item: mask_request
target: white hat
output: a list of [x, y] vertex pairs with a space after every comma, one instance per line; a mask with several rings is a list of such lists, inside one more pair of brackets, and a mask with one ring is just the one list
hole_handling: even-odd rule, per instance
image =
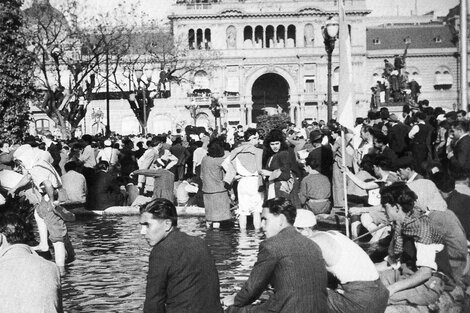
[[317, 223], [314, 213], [308, 210], [302, 209], [297, 209], [297, 213], [294, 225], [293, 224], [294, 227], [303, 228], [307, 228], [315, 226]]
[[104, 142], [104, 146], [108, 147], [112, 145], [110, 144], [112, 144], [110, 140], [105, 140]]
[[438, 115], [436, 119], [438, 119], [436, 120], [440, 122], [446, 120], [445, 114], [441, 114], [439, 115]]

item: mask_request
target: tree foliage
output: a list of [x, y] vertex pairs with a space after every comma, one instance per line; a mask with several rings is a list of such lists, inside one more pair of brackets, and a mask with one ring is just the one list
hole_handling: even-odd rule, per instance
[[[128, 99], [130, 106], [143, 129], [145, 125], [151, 110], [154, 106], [154, 99], [171, 97], [171, 84], [179, 85], [185, 82], [192, 82], [193, 74], [200, 70], [206, 70], [214, 66], [218, 55], [217, 51], [205, 50], [191, 50], [184, 39], [175, 37], [168, 25], [162, 25], [152, 20], [148, 22], [143, 22], [141, 27], [129, 33], [130, 40], [127, 49], [122, 49], [113, 55], [114, 60], [113, 65], [112, 80], [116, 88], [120, 90], [124, 98]], [[140, 71], [144, 73], [140, 78], [135, 75]]]
[[279, 113], [281, 114], [276, 114], [270, 115], [266, 114], [257, 116], [257, 127], [260, 131], [264, 135], [268, 134], [271, 130], [276, 129], [281, 129], [286, 128], [289, 122], [290, 122], [290, 118], [288, 114], [284, 113]]
[[24, 11], [28, 24], [28, 35], [30, 50], [34, 51], [36, 68], [35, 79], [38, 86], [42, 93], [42, 98], [34, 104], [56, 123], [64, 136], [69, 136], [78, 126], [85, 115], [88, 104], [93, 100], [96, 93], [104, 84], [106, 80], [102, 73], [111, 54], [115, 54], [128, 46], [128, 24], [123, 25], [122, 20], [124, 15], [117, 9], [109, 13], [96, 16], [90, 16], [84, 13], [77, 0], [67, 0], [63, 6], [58, 10], [52, 7], [47, 0], [33, 2], [32, 6]]
[[0, 2], [0, 108], [0, 140], [6, 139], [15, 141], [21, 139], [28, 129], [29, 121], [29, 101], [33, 99], [35, 95], [32, 77], [33, 69], [33, 55], [27, 49], [26, 41], [22, 33], [23, 19], [21, 11], [22, 0], [5, 0]]

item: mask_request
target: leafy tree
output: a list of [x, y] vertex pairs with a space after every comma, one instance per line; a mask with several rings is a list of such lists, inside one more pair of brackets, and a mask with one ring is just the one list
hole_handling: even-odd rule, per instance
[[273, 129], [281, 129], [286, 128], [289, 122], [290, 122], [290, 118], [288, 114], [284, 113], [283, 113], [271, 115], [266, 114], [257, 116], [257, 127], [260, 131], [262, 134], [266, 135]]
[[[161, 25], [154, 21], [142, 24], [141, 28], [128, 33], [129, 38], [128, 45], [113, 55], [114, 59], [112, 74], [114, 85], [120, 90], [123, 97], [128, 99], [130, 106], [143, 129], [145, 129], [149, 114], [154, 105], [154, 99], [171, 97], [171, 84], [191, 83], [191, 76], [197, 71], [213, 67], [218, 55], [217, 51], [207, 50], [191, 50], [184, 39], [175, 37], [168, 26]], [[138, 72], [142, 77], [136, 76]]]
[[22, 1], [18, 0], [5, 0], [0, 2], [0, 108], [0, 140], [8, 139], [13, 141], [20, 140], [27, 131], [29, 122], [29, 107], [28, 102], [33, 99], [35, 95], [32, 77], [33, 69], [33, 57], [32, 53], [28, 51], [25, 39], [22, 32], [23, 20], [21, 10]]
[[129, 25], [122, 25], [124, 13], [119, 11], [123, 6], [109, 13], [91, 17], [83, 12], [77, 0], [69, 0], [58, 10], [52, 7], [48, 0], [35, 0], [30, 8], [26, 9], [24, 13], [27, 18], [28, 36], [30, 48], [34, 52], [36, 68], [34, 77], [42, 95], [41, 99], [34, 104], [56, 123], [64, 137], [69, 137], [78, 126], [85, 115], [88, 104], [93, 100], [98, 90], [103, 86], [107, 79], [101, 74], [112, 52], [121, 49], [122, 43], [126, 44]]

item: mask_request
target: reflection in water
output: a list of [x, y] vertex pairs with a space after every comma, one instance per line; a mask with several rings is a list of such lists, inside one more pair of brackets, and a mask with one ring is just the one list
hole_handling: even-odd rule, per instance
[[[68, 226], [76, 252], [76, 261], [68, 266], [66, 276], [63, 280], [63, 295], [65, 312], [142, 312], [145, 295], [145, 290], [147, 266], [150, 248], [145, 240], [140, 236], [139, 220], [138, 216], [117, 216], [115, 217], [102, 217], [76, 221]], [[197, 218], [180, 218], [178, 222], [181, 230], [191, 235], [203, 237], [212, 251], [219, 274], [221, 289], [221, 298], [236, 291], [248, 277], [252, 267], [256, 260], [258, 248], [262, 236], [259, 232], [249, 231], [241, 234], [238, 230], [211, 230], [206, 232], [204, 221]]]

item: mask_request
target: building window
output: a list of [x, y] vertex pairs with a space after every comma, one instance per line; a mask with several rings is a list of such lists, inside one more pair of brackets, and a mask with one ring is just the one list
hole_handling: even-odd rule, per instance
[[35, 124], [36, 132], [39, 133], [46, 131], [49, 131], [51, 126], [50, 125], [50, 120], [46, 119], [39, 119], [35, 121]]
[[266, 47], [269, 48], [273, 48], [274, 46], [274, 27], [271, 25], [270, 25], [266, 27]]
[[195, 33], [193, 29], [190, 29], [188, 33], [188, 41], [189, 49], [195, 49]]
[[288, 48], [292, 48], [296, 47], [296, 27], [293, 25], [289, 25], [287, 29], [287, 38], [286, 47]]
[[422, 86], [422, 83], [420, 74], [417, 68], [413, 67], [408, 67], [406, 72], [405, 70], [405, 74], [408, 78], [408, 82], [409, 81], [415, 80], [418, 84]]
[[404, 38], [405, 45], [406, 44], [411, 44], [411, 38], [408, 36]]
[[264, 40], [263, 38], [264, 34], [264, 30], [262, 26], [256, 26], [255, 31], [255, 39], [254, 46], [257, 48], [263, 48], [264, 46]]
[[333, 72], [332, 75], [332, 85], [333, 91], [338, 92], [339, 88], [339, 67], [336, 67]]
[[207, 50], [211, 49], [211, 30], [209, 29], [205, 29], [204, 36], [204, 48]]
[[196, 45], [197, 49], [202, 49], [203, 37], [203, 33], [202, 29], [197, 29], [196, 36]]
[[305, 80], [305, 93], [310, 94], [314, 94], [315, 92], [315, 78], [313, 77], [306, 77]]
[[283, 48], [285, 47], [285, 27], [282, 25], [278, 25], [276, 31], [276, 47]]
[[374, 38], [372, 41], [374, 45], [378, 45], [382, 43], [381, 42], [379, 38]]
[[437, 90], [450, 90], [453, 84], [453, 78], [448, 68], [444, 67], [439, 67], [435, 72], [435, 78], [434, 89]]
[[253, 28], [250, 26], [246, 26], [244, 29], [244, 47], [247, 48], [252, 48], [253, 42]]
[[195, 89], [209, 89], [209, 87], [210, 87], [208, 74], [204, 70], [200, 70], [195, 73], [194, 79]]

